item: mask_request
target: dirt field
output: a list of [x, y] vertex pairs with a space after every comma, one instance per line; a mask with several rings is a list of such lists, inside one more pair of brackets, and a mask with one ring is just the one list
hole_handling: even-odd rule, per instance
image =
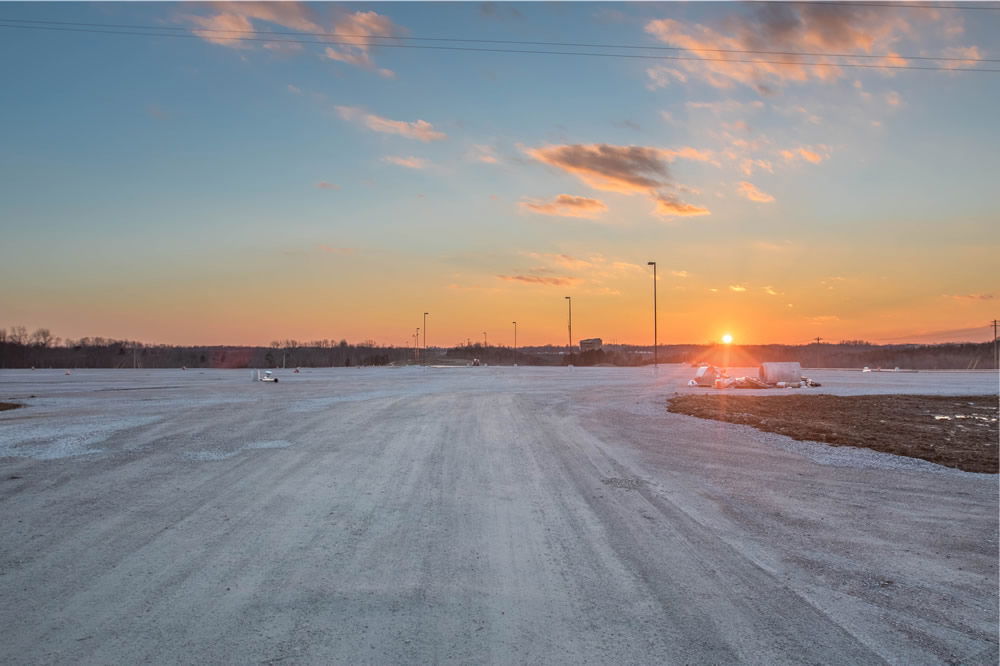
[[[0, 371], [0, 400], [26, 405], [0, 415], [0, 664], [807, 664], [995, 664], [998, 660], [997, 475], [975, 474], [862, 449], [801, 442], [745, 426], [670, 413], [663, 406], [668, 395], [687, 389], [691, 368], [391, 368], [278, 371], [280, 384], [251, 382], [247, 370]], [[829, 392], [989, 394], [996, 378], [983, 373], [907, 374], [810, 372]]]
[[863, 447], [882, 452], [917, 458], [971, 472], [998, 473], [998, 396], [934, 396], [900, 395], [850, 396], [813, 395], [744, 396], [728, 394], [679, 395], [667, 401], [669, 411], [698, 417], [749, 425], [764, 431], [785, 435], [801, 441], [817, 441], [839, 446]]
[[0, 411], [10, 410], [18, 408], [23, 406], [23, 405], [15, 403], [4, 402], [0, 402]]

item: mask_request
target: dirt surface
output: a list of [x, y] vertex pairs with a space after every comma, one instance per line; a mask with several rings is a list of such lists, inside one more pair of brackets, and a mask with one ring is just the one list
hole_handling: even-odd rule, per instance
[[22, 404], [6, 402], [0, 402], [0, 411], [10, 410], [19, 408], [24, 406]]
[[998, 473], [998, 396], [963, 396], [959, 397], [900, 395], [854, 396], [810, 395], [750, 396], [709, 395], [679, 395], [668, 400], [668, 409], [673, 412], [704, 418], [749, 425], [764, 431], [785, 435], [801, 441], [816, 441], [838, 446], [862, 447], [886, 453], [917, 458], [971, 472]]
[[[256, 383], [243, 371], [156, 371], [0, 372], [0, 398], [29, 405], [0, 415], [0, 664], [350, 663], [643, 664], [996, 664], [998, 656], [997, 475], [973, 474], [841, 446], [838, 464], [825, 464], [775, 443], [786, 438], [742, 426], [667, 412], [663, 401], [690, 379], [690, 368], [484, 368], [312, 369], [280, 373], [280, 385]], [[957, 393], [985, 394], [993, 379], [984, 375], [880, 377], [830, 373], [816, 377], [828, 391], [891, 391], [921, 383]], [[887, 465], [878, 456], [926, 465], [928, 469]]]

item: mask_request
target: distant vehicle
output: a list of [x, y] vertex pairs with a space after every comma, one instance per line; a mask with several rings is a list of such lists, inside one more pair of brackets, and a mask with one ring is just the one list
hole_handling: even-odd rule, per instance
[[592, 338], [590, 339], [584, 339], [580, 340], [579, 344], [581, 352], [602, 350], [603, 342], [601, 338]]
[[279, 379], [273, 375], [272, 371], [270, 370], [265, 371], [263, 374], [257, 369], [256, 374], [255, 381], [269, 382], [278, 383]]

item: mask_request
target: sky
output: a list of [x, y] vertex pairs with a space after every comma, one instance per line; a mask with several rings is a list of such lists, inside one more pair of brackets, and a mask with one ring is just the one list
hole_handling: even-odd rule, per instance
[[[993, 339], [989, 321], [1000, 316], [998, 171], [1000, 79], [1000, 60], [1000, 3], [974, 9], [761, 3], [122, 3], [0, 3], [0, 48], [0, 326], [46, 327], [62, 338], [98, 336], [172, 344], [267, 344], [274, 339], [343, 339], [406, 346], [427, 316], [427, 345], [448, 346], [469, 340], [511, 345], [516, 320], [519, 345], [566, 344], [570, 296], [574, 337], [641, 345], [653, 341], [653, 260], [655, 264], [659, 343], [705, 343], [729, 333], [745, 344], [854, 340], [895, 343]], [[507, 53], [502, 49], [606, 54]]]

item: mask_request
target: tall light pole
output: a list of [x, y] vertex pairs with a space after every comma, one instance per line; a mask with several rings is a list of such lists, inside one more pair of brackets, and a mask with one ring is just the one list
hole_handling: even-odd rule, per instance
[[571, 356], [573, 347], [572, 338], [572, 301], [570, 296], [565, 297], [568, 303], [568, 352]]
[[513, 321], [514, 334], [514, 338], [513, 353], [514, 353], [513, 364], [517, 365], [516, 361], [517, 361], [516, 357], [517, 349], [517, 322]]
[[487, 332], [484, 331], [483, 333], [484, 337], [484, 349], [489, 346], [488, 345]]
[[415, 358], [419, 356], [420, 327], [417, 327], [414, 337], [414, 350]]
[[658, 342], [657, 319], [657, 289], [656, 266], [656, 261], [651, 261], [646, 264], [653, 267], [653, 281], [654, 303], [654, 369], [658, 363]]
[[426, 333], [427, 330], [426, 325], [426, 319], [429, 313], [424, 311], [423, 316], [423, 346], [422, 363], [426, 365], [426, 348], [427, 350]]

